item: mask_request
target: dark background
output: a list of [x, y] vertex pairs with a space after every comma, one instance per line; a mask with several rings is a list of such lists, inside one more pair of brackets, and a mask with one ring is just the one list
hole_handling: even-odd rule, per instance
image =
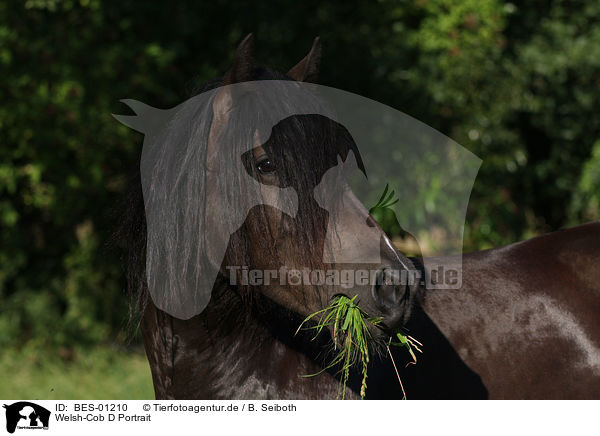
[[[115, 375], [116, 385], [121, 383], [131, 358], [146, 378], [133, 381], [130, 391], [64, 388], [56, 396], [146, 396], [149, 390], [135, 391], [137, 384], [149, 384], [144, 358], [124, 352], [136, 346], [124, 328], [127, 311], [121, 267], [117, 254], [103, 247], [114, 225], [113, 212], [127, 185], [127, 175], [138, 162], [143, 137], [114, 121], [110, 113], [128, 113], [118, 99], [133, 98], [164, 109], [184, 101], [197, 84], [226, 72], [236, 46], [248, 32], [255, 32], [258, 61], [285, 72], [307, 53], [315, 36], [321, 35], [323, 54], [320, 83], [369, 97], [411, 115], [447, 135], [483, 159], [469, 207], [464, 249], [475, 250], [501, 245], [600, 217], [600, 3], [587, 1], [535, 1], [518, 4], [495, 0], [382, 0], [369, 2], [273, 1], [244, 2], [235, 0], [185, 2], [68, 0], [0, 1], [0, 351], [0, 364], [24, 377], [0, 391], [0, 397], [49, 396], [53, 385], [43, 376], [29, 387], [30, 373], [62, 373], [61, 365]], [[93, 354], [95, 363], [84, 360]]]

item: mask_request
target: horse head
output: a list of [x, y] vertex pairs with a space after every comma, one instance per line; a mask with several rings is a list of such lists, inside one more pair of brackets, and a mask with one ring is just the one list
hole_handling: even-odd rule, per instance
[[284, 75], [254, 65], [253, 39], [250, 34], [238, 47], [232, 66], [221, 81], [208, 86], [197, 95], [172, 109], [160, 110], [132, 100], [123, 101], [136, 112], [135, 116], [114, 116], [122, 123], [145, 134], [140, 171], [146, 222], [145, 267], [146, 286], [156, 307], [184, 321], [202, 313], [211, 300], [216, 280], [225, 280], [230, 287], [246, 297], [258, 292], [275, 303], [304, 317], [321, 309], [336, 295], [356, 296], [361, 308], [370, 316], [383, 318], [382, 326], [396, 328], [407, 320], [417, 283], [396, 280], [400, 272], [414, 269], [410, 260], [395, 250], [389, 238], [354, 194], [347, 180], [351, 175], [367, 176], [358, 147], [350, 133], [319, 95], [319, 87], [311, 83], [317, 80], [321, 51], [318, 37], [307, 56]]

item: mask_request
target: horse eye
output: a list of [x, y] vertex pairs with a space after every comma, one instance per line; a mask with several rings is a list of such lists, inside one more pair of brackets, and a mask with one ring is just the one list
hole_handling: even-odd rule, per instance
[[268, 174], [274, 172], [276, 168], [274, 164], [271, 162], [269, 158], [265, 158], [261, 160], [256, 164], [256, 165], [259, 172], [263, 174]]

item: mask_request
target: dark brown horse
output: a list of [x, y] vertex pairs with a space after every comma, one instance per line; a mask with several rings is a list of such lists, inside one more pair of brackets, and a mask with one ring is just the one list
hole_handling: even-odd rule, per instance
[[[233, 285], [228, 278], [228, 266], [275, 270], [283, 266], [320, 268], [327, 221], [333, 219], [340, 235], [350, 235], [361, 255], [373, 234], [364, 228], [376, 229], [382, 263], [374, 265], [351, 265], [352, 269], [377, 269], [383, 278], [390, 270], [412, 270], [422, 264], [419, 258], [413, 262], [393, 248], [389, 239], [373, 220], [348, 188], [337, 193], [345, 206], [343, 215], [321, 208], [312, 193], [324, 174], [352, 152], [360, 164], [360, 156], [346, 130], [329, 119], [308, 115], [281, 121], [266, 142], [258, 141], [245, 160], [246, 171], [263, 186], [293, 187], [298, 196], [298, 210], [294, 218], [269, 205], [254, 206], [237, 232], [232, 234], [208, 304], [201, 314], [182, 320], [156, 307], [146, 287], [146, 222], [141, 187], [136, 188], [119, 236], [127, 241], [129, 287], [135, 299], [157, 398], [237, 399], [282, 398], [337, 398], [338, 384], [335, 368], [313, 378], [300, 377], [320, 371], [329, 359], [330, 342], [326, 334], [314, 341], [309, 333], [294, 334], [305, 316], [323, 307], [334, 295], [348, 291], [337, 286]], [[594, 223], [502, 248], [464, 255], [462, 289], [427, 291], [414, 285], [393, 285], [385, 280], [374, 286], [357, 286], [351, 289], [369, 315], [382, 317], [384, 329], [373, 329], [374, 342], [383, 342], [391, 330], [403, 325], [427, 345], [419, 363], [400, 370], [410, 398], [599, 398], [600, 392], [600, 223]], [[305, 58], [285, 75], [253, 65], [251, 35], [239, 46], [231, 69], [223, 78], [206, 84], [202, 91], [242, 82], [273, 79], [278, 80], [316, 81], [320, 59], [318, 40]], [[205, 188], [197, 193], [210, 210], [224, 208], [217, 196], [210, 194], [210, 182], [227, 176], [219, 166], [220, 134], [229, 128], [235, 97], [224, 87], [214, 96], [205, 152], [201, 154], [207, 172]], [[369, 370], [368, 398], [403, 398], [390, 358], [372, 359]], [[360, 377], [351, 377], [346, 396], [358, 399]], [[401, 351], [395, 351], [396, 362], [406, 361]], [[332, 266], [340, 271], [351, 267], [341, 264]], [[227, 237], [215, 231], [214, 239]]]

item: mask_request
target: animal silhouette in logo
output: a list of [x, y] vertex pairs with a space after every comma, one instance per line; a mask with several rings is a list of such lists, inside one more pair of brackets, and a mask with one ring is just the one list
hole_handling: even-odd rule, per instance
[[24, 401], [2, 406], [6, 409], [6, 428], [9, 433], [14, 433], [17, 426], [29, 428], [43, 428], [47, 429], [49, 425], [49, 420], [51, 412], [43, 407], [31, 402], [26, 402]]
[[[327, 126], [338, 126], [333, 117], [317, 98], [295, 83], [270, 81], [239, 83], [202, 93], [169, 110], [156, 109], [134, 100], [123, 100], [135, 112], [135, 116], [115, 115], [120, 122], [145, 134], [140, 166], [147, 230], [146, 272], [149, 290], [155, 304], [162, 310], [181, 319], [188, 319], [202, 312], [210, 299], [212, 288], [228, 245], [229, 237], [240, 228], [252, 208], [258, 205], [272, 206], [291, 216], [295, 216], [298, 209], [298, 194], [293, 182], [280, 186], [262, 184], [248, 173], [245, 157], [271, 140], [278, 130], [291, 130], [289, 126], [310, 117]], [[317, 189], [319, 193], [335, 191], [335, 182], [339, 182], [340, 170], [326, 178], [327, 183]], [[320, 205], [327, 210], [331, 208], [327, 201], [329, 196], [320, 194]], [[358, 171], [356, 150], [352, 150], [351, 167]], [[379, 238], [374, 238], [373, 250], [379, 256]], [[368, 213], [358, 218], [365, 224]], [[343, 158], [334, 165], [345, 162]]]
[[[136, 115], [113, 115], [123, 124], [144, 134], [140, 173], [146, 224], [145, 265], [146, 285], [154, 304], [167, 314], [186, 320], [200, 314], [208, 304], [231, 238], [240, 228], [253, 208], [260, 205], [278, 209], [297, 220], [299, 201], [298, 185], [314, 186], [310, 201], [316, 201], [319, 207], [330, 213], [323, 254], [315, 254], [327, 264], [379, 264], [381, 252], [380, 233], [376, 226], [371, 226], [367, 205], [370, 191], [381, 192], [381, 182], [396, 181], [391, 185], [415, 214], [403, 218], [403, 227], [412, 235], [429, 234], [432, 227], [447, 228], [444, 247], [462, 247], [462, 230], [471, 187], [481, 161], [454, 142], [413, 119], [374, 102], [331, 88], [285, 80], [256, 80], [230, 84], [206, 90], [171, 109], [158, 109], [135, 100], [122, 100]], [[244, 158], [250, 155], [256, 159], [274, 137], [290, 143], [312, 143], [313, 126], [337, 126], [336, 132], [344, 132], [354, 146], [332, 163], [321, 179], [304, 183], [261, 183], [250, 174]], [[346, 179], [352, 179], [352, 191], [359, 201], [340, 203], [335, 195]], [[325, 149], [312, 148], [295, 161], [318, 157]], [[435, 198], [422, 194], [431, 184], [431, 173], [437, 179]], [[298, 177], [302, 180], [318, 172], [308, 169]], [[430, 256], [425, 262], [428, 271], [437, 266]], [[433, 163], [424, 160], [423, 156], [435, 156]], [[293, 150], [280, 145], [276, 150]]]

